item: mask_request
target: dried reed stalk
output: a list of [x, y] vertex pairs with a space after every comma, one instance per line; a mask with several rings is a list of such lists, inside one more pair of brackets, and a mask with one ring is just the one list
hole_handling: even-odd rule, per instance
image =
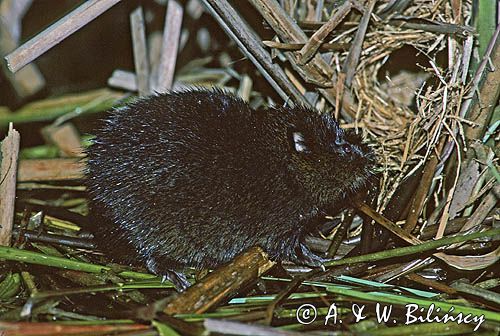
[[51, 25], [43, 31], [25, 43], [5, 57], [9, 69], [13, 72], [17, 71], [75, 32], [97, 17], [105, 11], [119, 2], [121, 0], [90, 0], [85, 2], [77, 8], [55, 23]]
[[10, 246], [12, 232], [12, 228], [14, 220], [14, 207], [16, 195], [16, 185], [17, 167], [20, 139], [20, 135], [13, 127], [12, 122], [9, 126], [9, 130], [6, 138], [2, 141], [1, 148], [1, 152], [2, 156], [0, 173], [0, 246]]

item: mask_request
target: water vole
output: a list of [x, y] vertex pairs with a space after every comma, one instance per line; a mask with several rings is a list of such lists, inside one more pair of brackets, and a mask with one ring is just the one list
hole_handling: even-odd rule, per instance
[[344, 132], [332, 117], [303, 107], [280, 107], [255, 110], [239, 98], [218, 90], [193, 90], [184, 92], [163, 94], [141, 99], [124, 107], [110, 111], [102, 127], [95, 132], [94, 144], [89, 148], [87, 180], [91, 209], [101, 247], [122, 259], [141, 260], [153, 273], [169, 276], [180, 288], [186, 285], [183, 277], [175, 273], [183, 267], [210, 268], [228, 261], [249, 247], [259, 244], [274, 260], [287, 260], [313, 266], [319, 266], [323, 259], [312, 253], [304, 243], [303, 237], [315, 228], [314, 223], [325, 207], [341, 203], [348, 197], [366, 186], [373, 167], [373, 154], [357, 135]]

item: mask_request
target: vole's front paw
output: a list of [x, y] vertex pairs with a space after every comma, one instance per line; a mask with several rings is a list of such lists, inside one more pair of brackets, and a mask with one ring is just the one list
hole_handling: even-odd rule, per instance
[[179, 292], [183, 292], [184, 291], [191, 286], [191, 284], [187, 279], [186, 275], [183, 273], [177, 271], [171, 270], [165, 270], [164, 273], [164, 277], [172, 283], [177, 291]]
[[299, 243], [299, 250], [296, 256], [293, 261], [299, 264], [305, 265], [311, 267], [323, 267], [323, 263], [328, 262], [326, 261], [330, 261], [333, 259], [325, 258], [319, 256], [314, 253], [303, 243]]
[[179, 271], [168, 269], [163, 268], [152, 258], [147, 261], [147, 268], [153, 273], [162, 277], [163, 280], [169, 280], [173, 284], [175, 288], [178, 292], [182, 292], [192, 285], [187, 279], [185, 274]]

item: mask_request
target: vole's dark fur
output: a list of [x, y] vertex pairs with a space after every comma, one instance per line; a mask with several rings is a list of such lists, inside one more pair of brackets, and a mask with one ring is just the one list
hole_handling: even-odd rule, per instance
[[274, 260], [286, 260], [316, 266], [323, 260], [304, 246], [303, 237], [314, 228], [314, 221], [326, 206], [339, 204], [352, 194], [365, 186], [373, 167], [373, 156], [357, 135], [345, 133], [332, 117], [301, 107], [283, 107], [255, 110], [240, 99], [218, 90], [196, 90], [164, 94], [139, 100], [125, 107], [111, 111], [103, 127], [96, 132], [95, 142], [88, 151], [88, 189], [91, 200], [91, 214], [95, 214], [101, 246], [131, 260], [141, 260], [156, 274], [168, 274], [185, 266], [201, 268], [212, 267], [228, 261], [249, 247], [259, 244]]

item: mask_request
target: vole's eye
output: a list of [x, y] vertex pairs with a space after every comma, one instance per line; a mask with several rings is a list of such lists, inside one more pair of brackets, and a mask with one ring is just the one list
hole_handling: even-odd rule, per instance
[[350, 153], [351, 151], [351, 147], [350, 145], [345, 143], [346, 144], [341, 145], [341, 147], [340, 147], [342, 151], [346, 153]]

